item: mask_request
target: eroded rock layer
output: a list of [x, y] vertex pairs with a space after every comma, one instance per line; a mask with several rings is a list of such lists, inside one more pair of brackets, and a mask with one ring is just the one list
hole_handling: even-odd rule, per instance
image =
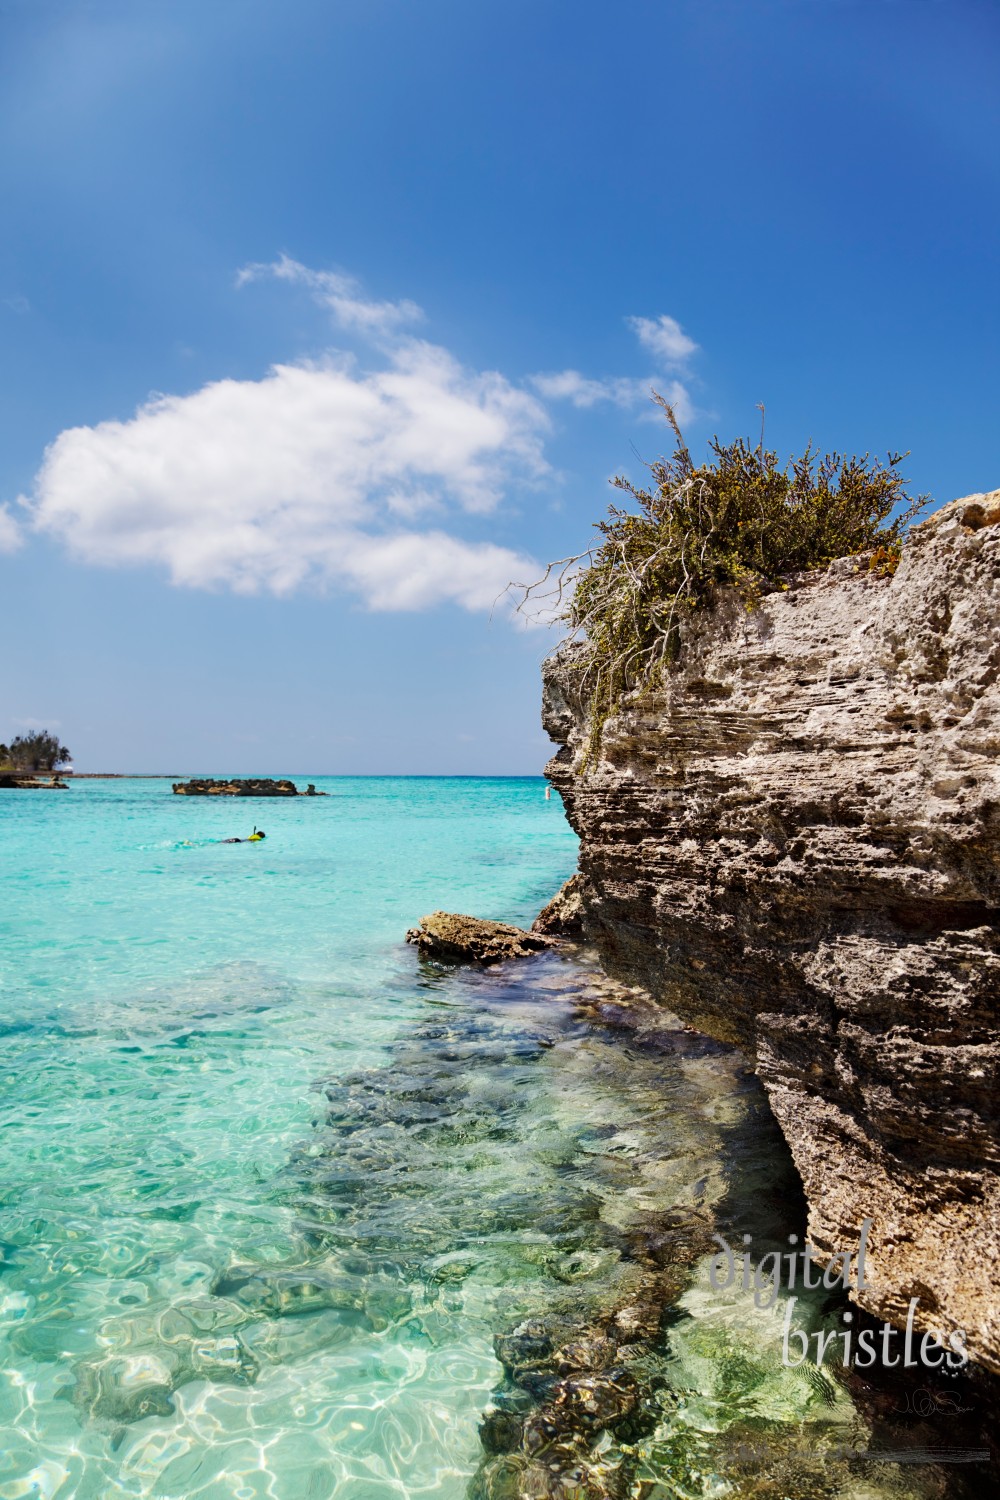
[[998, 1124], [1000, 962], [1000, 491], [951, 503], [914, 530], [893, 578], [869, 571], [867, 558], [841, 560], [822, 573], [799, 576], [749, 614], [734, 600], [695, 620], [666, 684], [608, 721], [598, 762], [579, 774], [590, 729], [578, 647], [565, 650], [546, 667], [544, 723], [561, 748], [547, 769], [580, 836], [585, 928], [611, 975], [643, 987], [689, 1022], [753, 1055], [804, 1182], [813, 1244], [832, 1252], [855, 1248], [863, 1220], [871, 1217], [867, 1286], [858, 1298], [877, 1317], [902, 1325], [916, 1297], [915, 1328], [965, 1333], [975, 1359], [1000, 1372], [1000, 1130]]

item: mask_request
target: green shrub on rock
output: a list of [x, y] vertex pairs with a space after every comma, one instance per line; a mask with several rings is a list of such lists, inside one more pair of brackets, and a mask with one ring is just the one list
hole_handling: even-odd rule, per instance
[[[905, 529], [927, 503], [927, 496], [908, 503], [899, 466], [906, 455], [890, 452], [885, 460], [829, 453], [821, 457], [811, 448], [782, 466], [775, 452], [741, 438], [727, 445], [713, 438], [708, 461], [695, 465], [669, 403], [655, 395], [677, 439], [673, 456], [650, 464], [651, 486], [641, 489], [622, 476], [612, 482], [637, 502], [637, 512], [611, 505], [607, 520], [596, 523], [603, 540], [589, 553], [560, 616], [588, 643], [579, 665], [592, 701], [592, 755], [598, 747], [604, 723], [627, 693], [648, 689], [680, 653], [682, 621], [695, 610], [710, 609], [722, 590], [736, 590], [749, 610], [789, 574], [824, 567], [838, 557], [873, 552], [874, 570], [881, 574], [893, 571]], [[558, 596], [562, 598], [567, 565], [563, 565]]]

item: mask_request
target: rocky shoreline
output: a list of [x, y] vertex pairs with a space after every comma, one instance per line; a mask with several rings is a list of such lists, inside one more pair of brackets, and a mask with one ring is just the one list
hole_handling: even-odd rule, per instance
[[610, 974], [645, 991], [705, 1033], [742, 1048], [762, 1080], [805, 1187], [811, 1242], [832, 1254], [856, 1243], [862, 1221], [872, 1218], [869, 1284], [853, 1294], [870, 1314], [893, 1324], [963, 1334], [975, 1362], [1000, 1373], [1000, 817], [1000, 491], [952, 502], [912, 531], [894, 577], [880, 578], [856, 558], [795, 578], [748, 615], [734, 600], [692, 620], [678, 666], [660, 690], [626, 706], [606, 726], [599, 764], [579, 774], [591, 728], [576, 648], [565, 649], [546, 665], [543, 719], [560, 750], [546, 769], [581, 840], [582, 925]]

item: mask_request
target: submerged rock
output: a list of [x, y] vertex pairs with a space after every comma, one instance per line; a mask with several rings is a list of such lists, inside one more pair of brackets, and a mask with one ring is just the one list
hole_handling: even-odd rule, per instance
[[893, 577], [881, 577], [856, 557], [792, 579], [748, 614], [735, 598], [686, 620], [680, 659], [656, 691], [625, 705], [605, 726], [599, 762], [579, 774], [591, 730], [580, 648], [566, 647], [546, 667], [543, 721], [561, 749], [546, 769], [580, 837], [586, 930], [610, 974], [645, 991], [711, 1036], [741, 1046], [754, 1061], [802, 1178], [810, 1208], [809, 1239], [828, 1253], [856, 1251], [863, 1220], [872, 1219], [861, 1304], [879, 1318], [903, 1326], [915, 1298], [914, 1327], [965, 1333], [974, 1359], [1000, 1371], [1000, 787], [1000, 491], [952, 502], [912, 531]]
[[176, 1381], [176, 1362], [163, 1351], [156, 1353], [142, 1351], [114, 1355], [82, 1365], [78, 1370], [72, 1394], [75, 1402], [90, 1417], [122, 1423], [141, 1421], [152, 1416], [169, 1416], [175, 1410], [172, 1397]]
[[584, 937], [583, 919], [585, 910], [583, 877], [578, 872], [568, 880], [542, 910], [533, 922], [531, 930], [534, 934], [580, 940]]
[[538, 933], [530, 932], [510, 924], [441, 911], [436, 911], [420, 919], [419, 926], [409, 929], [406, 934], [406, 941], [417, 945], [421, 956], [458, 960], [470, 960], [489, 964], [537, 952], [549, 946], [550, 939]]
[[412, 1298], [398, 1283], [384, 1278], [325, 1273], [318, 1268], [276, 1269], [236, 1265], [219, 1275], [212, 1286], [213, 1296], [232, 1300], [243, 1308], [276, 1317], [285, 1317], [331, 1309], [376, 1331], [410, 1312]]

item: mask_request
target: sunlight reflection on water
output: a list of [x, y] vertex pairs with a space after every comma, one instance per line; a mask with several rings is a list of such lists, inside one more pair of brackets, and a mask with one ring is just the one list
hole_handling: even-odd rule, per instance
[[[553, 1310], [581, 1327], [637, 1293], [643, 1274], [629, 1236], [666, 1208], [697, 1223], [733, 1197], [734, 1139], [744, 1197], [728, 1210], [777, 1233], [794, 1214], [773, 1132], [759, 1126], [760, 1093], [726, 1051], [676, 1041], [646, 1050], [583, 1017], [575, 1002], [599, 982], [587, 958], [545, 956], [496, 973], [423, 967], [400, 939], [413, 919], [438, 904], [525, 922], [574, 866], [576, 848], [557, 805], [536, 781], [323, 781], [331, 797], [268, 807], [267, 847], [219, 847], [243, 810], [173, 798], [163, 782], [75, 786], [56, 809], [40, 797], [1, 807], [13, 875], [5, 891], [0, 1179], [0, 1500], [108, 1500], [119, 1497], [300, 1500], [460, 1500], [483, 1461], [478, 1424], [503, 1382], [494, 1336]], [[703, 1404], [667, 1405], [642, 1463], [674, 1473], [673, 1489], [635, 1489], [646, 1496], [720, 1493], [707, 1435], [753, 1410], [752, 1386], [769, 1421], [843, 1431], [853, 1412], [782, 1376], [749, 1333], [735, 1352], [736, 1309], [713, 1345], [712, 1316], [694, 1300], [682, 1314], [690, 1333], [662, 1351], [664, 1390], [698, 1382]], [[721, 1387], [742, 1359], [744, 1386]], [[918, 1494], [898, 1485], [866, 1494]]]

